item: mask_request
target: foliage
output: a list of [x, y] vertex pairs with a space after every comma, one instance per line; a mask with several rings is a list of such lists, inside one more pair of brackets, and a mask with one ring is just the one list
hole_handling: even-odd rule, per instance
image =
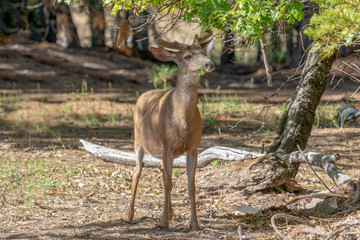
[[[104, 5], [108, 6], [112, 6], [112, 14], [115, 15], [120, 10], [130, 10], [138, 14], [142, 11], [152, 8], [158, 9], [160, 13], [174, 14], [176, 8], [180, 10], [185, 21], [191, 22], [196, 19], [204, 29], [211, 28], [215, 28], [221, 30], [229, 29], [245, 37], [249, 37], [253, 40], [261, 38], [265, 29], [272, 29], [276, 22], [280, 23], [286, 21], [291, 24], [302, 19], [303, 15], [302, 9], [304, 4], [297, 0], [265, 0], [261, 1], [245, 0], [228, 1], [226, 0], [180, 0], [176, 1], [156, 0], [104, 0]], [[74, 0], [58, 0], [58, 2], [64, 2], [69, 3]]]
[[331, 54], [334, 50], [343, 45], [348, 46], [355, 43], [359, 44], [360, 36], [360, 4], [359, 0], [312, 0], [320, 6], [320, 11], [312, 16], [310, 23], [311, 25], [304, 31], [308, 36], [315, 41], [314, 51], [323, 46], [327, 46], [323, 49], [323, 53], [327, 54]]
[[163, 64], [159, 65], [154, 65], [153, 67], [153, 71], [149, 76], [149, 83], [153, 83], [154, 88], [162, 88], [163, 90], [167, 90], [171, 89], [171, 84], [167, 81], [169, 80], [175, 76], [177, 72], [177, 66], [173, 65], [174, 66], [170, 66]]
[[229, 29], [245, 37], [249, 37], [253, 40], [261, 38], [265, 29], [272, 29], [275, 23], [286, 21], [292, 25], [296, 20], [301, 20], [303, 16], [302, 8], [303, 4], [297, 0], [279, 0], [275, 1], [271, 0], [258, 1], [248, 0], [238, 0], [234, 1], [220, 0], [214, 0], [210, 1], [204, 0], [180, 0], [171, 2], [163, 0], [109, 0], [105, 0], [104, 4], [113, 6], [112, 14], [115, 14], [119, 9], [131, 10], [137, 13], [148, 8], [158, 8], [159, 12], [173, 14], [174, 8], [178, 8], [183, 14], [184, 20], [190, 22], [196, 19], [204, 29], [211, 28], [215, 28], [221, 30]]

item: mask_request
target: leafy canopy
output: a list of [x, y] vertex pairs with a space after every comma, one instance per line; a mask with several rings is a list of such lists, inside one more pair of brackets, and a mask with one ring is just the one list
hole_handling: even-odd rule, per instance
[[348, 46], [353, 44], [360, 44], [360, 0], [312, 0], [320, 6], [320, 11], [312, 16], [309, 27], [304, 31], [308, 36], [316, 42], [313, 50], [315, 50], [325, 46], [322, 53], [329, 54], [342, 45]]
[[[232, 1], [224, 0], [177, 0], [173, 1], [163, 0], [103, 0], [105, 5], [112, 6], [112, 14], [116, 14], [117, 11], [122, 9], [127, 10], [131, 10], [137, 13], [149, 9], [157, 9], [163, 13], [174, 14], [174, 9], [179, 9], [182, 13], [184, 20], [190, 22], [195, 20], [199, 22], [203, 29], [214, 28], [221, 30], [229, 29], [245, 37], [249, 37], [253, 40], [261, 38], [265, 29], [272, 29], [276, 22], [281, 23], [287, 22], [291, 24], [302, 19], [303, 15], [302, 9], [304, 4], [297, 0], [264, 0], [260, 1], [248, 0], [236, 0]], [[73, 0], [64, 0], [70, 2]]]

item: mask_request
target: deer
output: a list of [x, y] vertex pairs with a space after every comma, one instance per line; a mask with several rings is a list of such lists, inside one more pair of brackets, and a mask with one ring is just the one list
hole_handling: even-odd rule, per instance
[[195, 191], [195, 172], [197, 164], [197, 151], [202, 135], [202, 122], [200, 113], [197, 104], [198, 87], [201, 73], [211, 72], [215, 69], [215, 65], [206, 55], [205, 51], [212, 38], [212, 31], [206, 31], [199, 36], [195, 35], [192, 45], [188, 45], [177, 42], [169, 42], [159, 38], [155, 41], [159, 47], [150, 47], [151, 54], [158, 60], [164, 62], [174, 61], [178, 67], [178, 73], [176, 86], [172, 89], [168, 91], [158, 90], [151, 90], [144, 93], [138, 98], [134, 113], [134, 149], [136, 157], [136, 165], [133, 174], [131, 188], [131, 197], [130, 204], [125, 215], [125, 220], [132, 221], [134, 216], [134, 206], [137, 188], [143, 167], [143, 160], [145, 151], [151, 155], [162, 159], [162, 170], [165, 198], [163, 212], [160, 223], [160, 227], [169, 229], [169, 217], [174, 215], [171, 204], [172, 178], [173, 159], [186, 153], [186, 169], [188, 180], [188, 192], [190, 200], [191, 210], [190, 226], [192, 230], [200, 230], [196, 212]]

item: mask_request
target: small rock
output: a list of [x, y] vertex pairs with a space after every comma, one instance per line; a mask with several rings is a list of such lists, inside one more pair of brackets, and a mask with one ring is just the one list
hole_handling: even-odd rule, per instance
[[235, 208], [235, 210], [240, 211], [244, 213], [250, 213], [254, 214], [260, 212], [260, 210], [256, 208], [254, 208], [250, 206], [243, 204], [239, 205], [241, 206], [235, 205], [233, 205], [233, 208]]

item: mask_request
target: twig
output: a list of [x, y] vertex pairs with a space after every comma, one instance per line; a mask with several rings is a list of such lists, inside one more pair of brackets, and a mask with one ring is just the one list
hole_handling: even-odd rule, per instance
[[357, 224], [349, 224], [344, 227], [339, 229], [338, 229], [329, 235], [326, 239], [327, 240], [329, 240], [335, 236], [348, 229], [352, 226], [355, 225], [359, 225]]
[[310, 222], [307, 220], [294, 216], [282, 213], [280, 213], [273, 215], [271, 218], [271, 226], [280, 237], [285, 238], [286, 238], [286, 236], [282, 234], [276, 225], [275, 221], [276, 219], [277, 218], [282, 217], [288, 219], [294, 220], [307, 225], [310, 225]]
[[329, 233], [313, 228], [309, 227], [301, 229], [298, 231], [297, 230], [297, 234], [301, 233], [308, 234], [312, 234], [322, 236], [327, 236]]
[[309, 198], [320, 198], [333, 197], [344, 198], [348, 198], [348, 195], [344, 195], [331, 193], [313, 193], [315, 194], [311, 194], [299, 196], [292, 199], [287, 202], [286, 205], [289, 205], [302, 199]]
[[297, 147], [305, 161], [307, 162], [309, 166], [316, 176], [320, 181], [328, 190], [329, 192], [333, 193], [331, 189], [330, 191], [330, 189], [323, 181], [313, 168], [310, 163], [307, 159], [303, 152], [300, 148], [298, 144]]

